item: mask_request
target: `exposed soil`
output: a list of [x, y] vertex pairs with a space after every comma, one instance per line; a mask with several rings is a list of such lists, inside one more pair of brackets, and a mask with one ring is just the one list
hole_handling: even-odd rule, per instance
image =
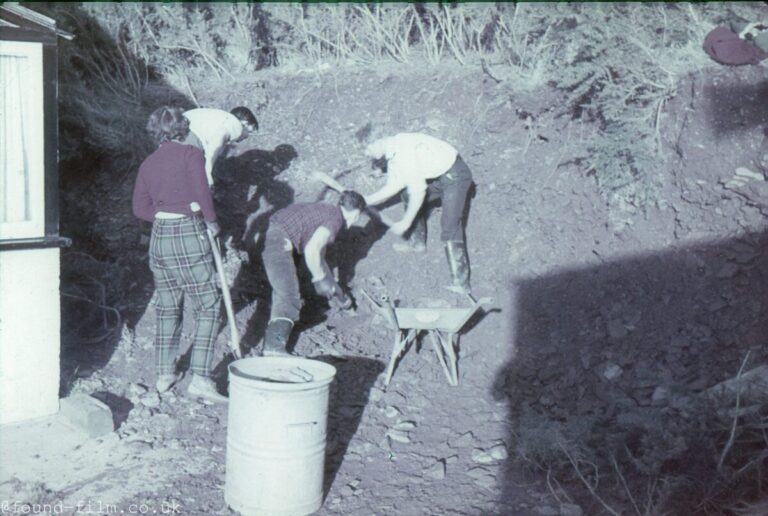
[[[765, 181], [758, 178], [726, 185], [738, 166], [746, 166], [761, 141], [768, 116], [768, 85], [764, 67], [733, 69], [715, 66], [685, 80], [665, 108], [660, 125], [666, 165], [657, 171], [653, 206], [609, 210], [594, 181], [577, 165], [594, 127], [572, 119], [563, 97], [556, 91], [514, 92], [478, 71], [447, 67], [402, 71], [380, 68], [370, 72], [326, 70], [289, 76], [273, 74], [206, 91], [199, 103], [210, 107], [259, 106], [260, 133], [241, 143], [217, 164], [216, 197], [226, 233], [247, 243], [227, 253], [239, 328], [247, 344], [257, 346], [264, 330], [269, 294], [256, 246], [248, 243], [271, 211], [295, 200], [336, 199], [308, 177], [313, 171], [341, 172], [361, 164], [365, 140], [402, 131], [424, 131], [456, 144], [477, 181], [467, 229], [474, 295], [493, 297], [492, 307], [468, 323], [460, 342], [459, 386], [449, 386], [429, 344], [405, 354], [386, 390], [383, 375], [394, 333], [359, 292], [386, 294], [404, 306], [466, 306], [468, 301], [444, 289], [449, 274], [439, 237], [439, 216], [430, 217], [428, 251], [421, 255], [397, 254], [390, 245], [396, 240], [371, 220], [336, 243], [332, 258], [359, 305], [355, 316], [335, 313], [310, 293], [294, 340], [297, 353], [326, 360], [338, 368], [330, 403], [325, 501], [320, 514], [602, 514], [605, 509], [577, 483], [564, 486], [570, 497], [536, 466], [536, 440], [558, 425], [603, 429], [602, 440], [634, 433], [667, 442], [668, 455], [703, 483], [711, 475], [694, 442], [679, 442], [677, 430], [689, 420], [702, 391], [736, 374], [748, 350], [748, 369], [765, 361], [768, 329]], [[127, 471], [118, 464], [93, 465], [106, 492], [114, 504], [179, 502], [182, 514], [227, 514], [224, 498], [227, 410], [185, 398], [185, 383], [158, 401], [144, 386], [154, 386], [152, 283], [138, 226], [129, 211], [134, 175], [119, 178], [104, 171], [87, 178], [88, 186], [64, 175], [64, 233], [76, 240], [63, 259], [63, 289], [92, 297], [96, 279], [107, 287], [106, 303], [120, 311], [122, 320], [89, 321], [101, 312], [71, 302], [64, 302], [63, 393], [89, 392], [113, 406], [119, 426], [115, 437], [101, 441], [102, 450], [128, 449], [140, 466]], [[367, 194], [384, 180], [365, 163], [338, 179]], [[69, 499], [95, 496], [92, 483], [59, 485], [54, 491]], [[225, 389], [227, 328], [219, 338], [220, 384]], [[611, 503], [630, 511], [630, 500], [617, 491]], [[14, 488], [38, 497], [41, 486], [27, 483]], [[690, 500], [678, 500], [679, 515], [695, 513]], [[390, 213], [398, 217], [403, 206], [393, 204]]]

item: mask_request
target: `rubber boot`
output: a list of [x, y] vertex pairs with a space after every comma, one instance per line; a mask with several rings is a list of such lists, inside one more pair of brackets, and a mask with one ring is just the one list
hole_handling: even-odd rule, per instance
[[471, 294], [471, 289], [469, 279], [470, 273], [468, 257], [465, 242], [461, 241], [447, 241], [445, 244], [446, 255], [452, 280], [452, 284], [446, 288], [453, 292], [461, 294]]
[[267, 326], [265, 333], [263, 344], [263, 356], [290, 356], [286, 348], [287, 342], [293, 326], [293, 321], [286, 318], [278, 318], [270, 321]]

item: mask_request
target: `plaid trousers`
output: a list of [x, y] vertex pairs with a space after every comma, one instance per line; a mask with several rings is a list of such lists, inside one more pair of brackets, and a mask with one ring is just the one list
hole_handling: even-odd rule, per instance
[[190, 368], [196, 374], [207, 377], [211, 375], [214, 347], [220, 324], [221, 295], [216, 282], [216, 274], [212, 252], [203, 219], [199, 216], [180, 219], [156, 219], [153, 224], [149, 248], [149, 263], [154, 279], [157, 294], [156, 313], [155, 359], [157, 374], [169, 374], [174, 372], [181, 333], [184, 298], [193, 303], [193, 311], [195, 323]]

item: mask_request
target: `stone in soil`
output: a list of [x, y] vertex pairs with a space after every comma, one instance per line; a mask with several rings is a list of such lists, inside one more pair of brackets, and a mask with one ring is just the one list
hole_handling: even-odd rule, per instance
[[92, 437], [98, 437], [109, 433], [114, 430], [114, 422], [112, 413], [109, 407], [104, 403], [88, 395], [82, 394], [75, 394], [60, 400], [60, 413], [73, 425], [80, 428]]

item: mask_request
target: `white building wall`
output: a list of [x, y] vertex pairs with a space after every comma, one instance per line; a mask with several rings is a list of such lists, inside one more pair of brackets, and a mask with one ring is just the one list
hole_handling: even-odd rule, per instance
[[59, 248], [50, 249], [10, 250], [0, 251], [0, 424], [8, 423], [50, 415], [58, 411], [60, 341]]

